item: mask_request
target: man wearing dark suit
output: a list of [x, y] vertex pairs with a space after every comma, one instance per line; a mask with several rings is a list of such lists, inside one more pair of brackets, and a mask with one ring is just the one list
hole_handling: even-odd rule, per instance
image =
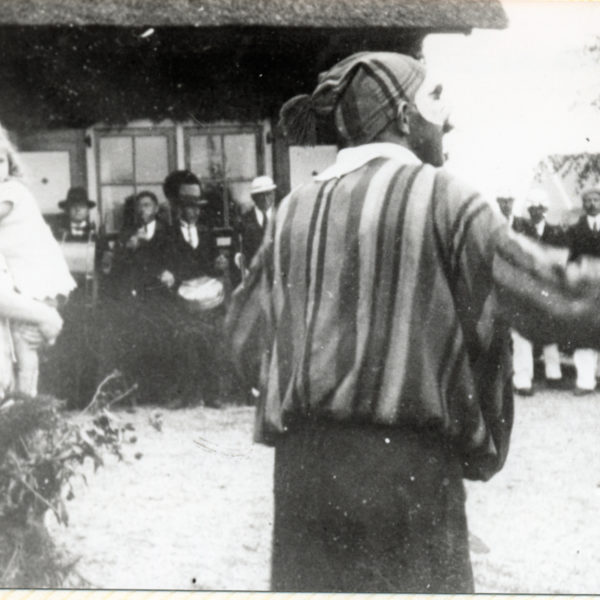
[[167, 225], [156, 218], [159, 206], [158, 199], [154, 193], [147, 191], [142, 191], [135, 198], [135, 224], [121, 233], [118, 255], [115, 259], [115, 276], [119, 279], [118, 283], [121, 292], [129, 296], [145, 296], [164, 289], [168, 284], [165, 273], [168, 265], [167, 258], [171, 238]]
[[175, 220], [170, 230], [170, 244], [168, 252], [168, 269], [163, 278], [172, 291], [172, 330], [176, 339], [173, 347], [176, 357], [174, 362], [175, 388], [173, 392], [177, 398], [171, 405], [176, 406], [201, 402], [206, 406], [220, 407], [221, 384], [219, 373], [224, 364], [221, 340], [222, 306], [207, 311], [191, 313], [184, 300], [176, 295], [181, 283], [205, 276], [209, 277], [222, 278], [228, 267], [227, 260], [218, 254], [213, 237], [209, 229], [202, 221], [202, 210], [209, 203], [203, 198], [200, 182], [192, 173], [184, 174], [179, 180], [173, 204]]
[[254, 205], [252, 209], [242, 215], [240, 231], [241, 241], [241, 251], [236, 257], [236, 262], [241, 270], [248, 269], [253, 258], [261, 244], [268, 221], [271, 217], [275, 196], [276, 186], [270, 176], [259, 176], [252, 181], [250, 193]]
[[[560, 227], [547, 223], [545, 217], [548, 207], [548, 200], [547, 195], [542, 189], [532, 189], [527, 196], [527, 207], [529, 214], [529, 219], [522, 220], [514, 229], [531, 238], [553, 246], [566, 246], [566, 238], [564, 230]], [[513, 343], [513, 382], [516, 392], [521, 395], [528, 396], [533, 394], [533, 380], [534, 370], [533, 347], [530, 341], [522, 337], [518, 332], [514, 331], [512, 335]], [[558, 347], [555, 343], [543, 346], [543, 352], [546, 382], [552, 387], [558, 387], [562, 379], [562, 372]]]
[[496, 198], [500, 211], [507, 221], [509, 228], [521, 233], [526, 223], [526, 219], [514, 215], [513, 211], [514, 205], [514, 197], [510, 196], [500, 196]]
[[[568, 229], [568, 240], [570, 251], [570, 260], [574, 261], [586, 256], [600, 257], [600, 185], [584, 191], [582, 195], [582, 203], [585, 214], [573, 225]], [[576, 349], [573, 356], [577, 374], [577, 379], [574, 394], [579, 396], [591, 393], [596, 388], [596, 372], [598, 364], [598, 351], [591, 349]]]
[[117, 367], [123, 371], [132, 381], [137, 383], [142, 401], [158, 402], [165, 399], [172, 372], [172, 341], [169, 336], [171, 319], [168, 260], [171, 238], [168, 226], [156, 218], [160, 204], [155, 194], [146, 190], [136, 195], [134, 201], [134, 223], [122, 231], [115, 253], [111, 278], [112, 288], [106, 303], [106, 325], [111, 328], [109, 337]]
[[206, 205], [206, 201], [199, 196], [189, 196], [181, 195], [178, 210], [179, 217], [171, 228], [170, 270], [173, 275], [174, 284], [177, 288], [181, 282], [202, 276], [212, 276], [216, 275], [215, 263], [216, 253], [213, 237], [208, 227], [200, 221], [202, 207]]

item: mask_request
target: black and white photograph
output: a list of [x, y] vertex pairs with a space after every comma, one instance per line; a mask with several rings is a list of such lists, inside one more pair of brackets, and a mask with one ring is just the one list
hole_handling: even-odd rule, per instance
[[600, 335], [600, 0], [0, 0], [0, 589], [231, 591], [418, 594], [600, 594]]

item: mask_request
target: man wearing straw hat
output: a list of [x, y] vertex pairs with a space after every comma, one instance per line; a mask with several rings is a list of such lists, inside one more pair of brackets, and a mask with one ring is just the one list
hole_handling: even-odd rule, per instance
[[[233, 345], [241, 366], [253, 364], [244, 354], [248, 339], [263, 338], [256, 440], [275, 445], [272, 587], [276, 591], [461, 593], [473, 591], [462, 478], [488, 480], [505, 462], [513, 415], [508, 323], [542, 344], [558, 333], [599, 343], [600, 315], [595, 307], [600, 287], [574, 287], [586, 273], [582, 266], [566, 263], [566, 252], [546, 251], [529, 239], [511, 237], [499, 212], [472, 189], [435, 165], [441, 165], [446, 112], [440, 104], [440, 87], [426, 84], [423, 64], [401, 54], [364, 52], [350, 56], [322, 74], [313, 95], [293, 98], [282, 109], [282, 126], [292, 143], [314, 144], [318, 118], [333, 122], [343, 147], [335, 163], [285, 198], [278, 207], [245, 284], [236, 293], [228, 321]], [[578, 299], [577, 312], [571, 311], [570, 298]], [[600, 282], [600, 265], [595, 264], [594, 277]], [[504, 321], [498, 303], [506, 310]]]
[[235, 257], [240, 269], [248, 267], [261, 244], [268, 222], [272, 215], [276, 186], [270, 176], [264, 175], [256, 177], [252, 182], [250, 192], [254, 208], [242, 215], [240, 224], [241, 244], [241, 253]]

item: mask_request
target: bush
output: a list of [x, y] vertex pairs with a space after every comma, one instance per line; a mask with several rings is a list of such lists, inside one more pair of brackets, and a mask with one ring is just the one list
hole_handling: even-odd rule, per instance
[[68, 525], [68, 515], [64, 501], [74, 498], [72, 483], [76, 475], [85, 478], [81, 468], [86, 461], [92, 461], [95, 470], [103, 464], [103, 456], [108, 452], [122, 460], [121, 446], [124, 441], [134, 441], [129, 433], [133, 428], [131, 424], [116, 425], [115, 420], [106, 407], [93, 414], [89, 411], [77, 423], [67, 420], [61, 410], [61, 403], [52, 397], [40, 396], [35, 398], [13, 397], [6, 399], [0, 406], [0, 587], [60, 587], [73, 572], [75, 561], [57, 548], [45, 527], [43, 518], [50, 510], [60, 524]]

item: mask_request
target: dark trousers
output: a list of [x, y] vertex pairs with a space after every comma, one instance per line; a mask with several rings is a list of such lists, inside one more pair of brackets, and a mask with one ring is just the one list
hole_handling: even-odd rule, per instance
[[274, 492], [275, 496], [275, 513], [272, 566], [272, 591], [305, 592], [470, 593], [474, 592], [464, 505], [465, 496], [460, 463], [455, 454], [435, 435], [403, 429], [306, 423], [299, 429], [281, 438], [276, 445]]

